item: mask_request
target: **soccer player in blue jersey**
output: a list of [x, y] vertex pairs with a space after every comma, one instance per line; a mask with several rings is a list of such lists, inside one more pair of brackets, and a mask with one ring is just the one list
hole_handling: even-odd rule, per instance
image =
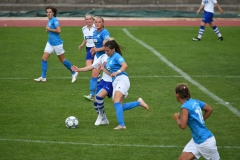
[[93, 39], [93, 33], [96, 29], [95, 25], [94, 24], [94, 17], [90, 14], [86, 14], [85, 16], [85, 20], [86, 24], [82, 29], [82, 31], [84, 38], [83, 42], [78, 47], [80, 51], [82, 49], [85, 44], [86, 46], [86, 66], [88, 66], [92, 64], [93, 62], [94, 57], [91, 53], [91, 51], [90, 53], [91, 48], [95, 46]]
[[[96, 47], [91, 48], [90, 52], [94, 55], [94, 61], [98, 58], [105, 53], [104, 48], [103, 46], [106, 41], [110, 36], [109, 32], [104, 28], [104, 19], [101, 17], [96, 17], [95, 20], [95, 25], [96, 29], [93, 33], [93, 38], [95, 46]], [[97, 87], [98, 79], [99, 73], [100, 75], [100, 70], [98, 69], [93, 69], [92, 72], [92, 76], [90, 82], [90, 94], [88, 95], [84, 95], [84, 98], [87, 100], [93, 101], [93, 97], [95, 96], [95, 92]]]
[[215, 32], [218, 37], [218, 40], [221, 41], [223, 40], [223, 38], [218, 28], [213, 21], [214, 11], [214, 6], [216, 6], [221, 14], [223, 14], [223, 12], [220, 6], [217, 2], [217, 0], [202, 0], [201, 4], [198, 10], [197, 11], [197, 15], [204, 7], [204, 16], [203, 16], [198, 35], [196, 38], [192, 38], [193, 41], [200, 41], [204, 32], [205, 28], [205, 25], [208, 24], [212, 27], [213, 31]]
[[42, 58], [41, 67], [42, 65], [42, 73], [41, 77], [34, 79], [34, 81], [39, 82], [46, 82], [46, 75], [48, 66], [47, 61], [50, 55], [54, 52], [56, 53], [60, 61], [60, 62], [64, 64], [66, 68], [70, 70], [72, 74], [72, 83], [75, 82], [78, 74], [78, 72], [75, 72], [71, 70], [71, 64], [66, 58], [65, 60], [64, 54], [65, 50], [63, 48], [63, 42], [59, 35], [61, 32], [61, 30], [59, 22], [57, 18], [56, 17], [57, 13], [57, 9], [52, 6], [47, 6], [45, 10], [46, 13], [49, 20], [46, 26], [46, 31], [48, 34], [48, 41], [44, 50], [44, 52]]
[[[95, 124], [96, 126], [104, 124], [109, 124], [109, 122], [106, 116], [106, 114], [104, 108], [104, 99], [107, 95], [110, 99], [112, 97], [112, 93], [113, 89], [112, 84], [112, 80], [111, 76], [110, 76], [104, 72], [102, 75], [102, 78], [100, 82], [97, 87], [96, 96], [94, 102], [94, 107], [96, 111], [98, 114], [97, 121], [96, 119]], [[105, 53], [98, 58], [99, 59], [94, 60], [93, 64], [82, 68], [78, 68], [77, 66], [72, 66], [72, 70], [76, 72], [83, 72], [93, 70], [94, 68], [96, 69], [101, 65], [105, 66], [108, 57]]]
[[122, 58], [121, 48], [114, 39], [110, 39], [104, 44], [105, 50], [105, 52], [109, 57], [106, 64], [105, 68], [101, 66], [101, 69], [112, 77], [113, 89], [113, 100], [117, 118], [118, 122], [118, 126], [113, 129], [117, 130], [122, 129], [126, 129], [126, 127], [124, 121], [124, 116], [123, 111], [132, 109], [138, 106], [141, 106], [147, 110], [149, 110], [149, 106], [144, 102], [142, 98], [140, 98], [136, 101], [127, 103], [124, 103], [124, 98], [126, 98], [128, 94], [128, 91], [130, 87], [130, 82], [126, 70], [128, 66], [123, 57]]
[[[182, 152], [179, 158], [179, 160], [191, 160], [195, 158], [199, 159], [202, 155], [205, 159], [212, 160], [220, 160], [220, 157], [217, 148], [216, 144], [216, 140], [214, 136], [211, 132], [205, 125], [205, 121], [211, 114], [213, 110], [212, 109], [208, 104], [199, 100], [191, 98], [189, 89], [187, 85], [185, 84], [178, 84], [176, 88], [175, 89], [175, 97], [178, 102], [182, 104], [181, 107], [181, 114], [176, 112], [173, 116], [173, 118], [181, 129], [185, 129], [188, 125], [192, 133], [192, 138], [185, 147]], [[204, 113], [201, 112], [204, 111]]]

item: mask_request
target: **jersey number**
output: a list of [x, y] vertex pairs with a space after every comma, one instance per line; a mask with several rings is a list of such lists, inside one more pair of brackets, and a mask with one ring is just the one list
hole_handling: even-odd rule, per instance
[[201, 108], [199, 107], [197, 107], [195, 111], [197, 113], [201, 123], [204, 124], [204, 121]]

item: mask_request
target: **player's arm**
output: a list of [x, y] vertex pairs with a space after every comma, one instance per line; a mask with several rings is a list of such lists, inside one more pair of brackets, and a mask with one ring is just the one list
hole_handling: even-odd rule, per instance
[[93, 69], [93, 66], [92, 65], [86, 66], [82, 68], [78, 68], [78, 67], [73, 65], [72, 68], [71, 66], [72, 71], [77, 72], [84, 72], [89, 71]]
[[218, 3], [215, 3], [215, 5], [218, 9], [221, 14], [223, 14], [223, 11]]
[[56, 29], [52, 29], [48, 26], [46, 26], [46, 31], [49, 31], [57, 33], [61, 33], [61, 29], [60, 26], [57, 26]]
[[82, 48], [86, 43], [86, 39], [84, 39], [82, 43], [80, 43], [82, 44], [78, 46], [79, 50], [83, 49]]
[[182, 108], [181, 111], [181, 116], [180, 113], [175, 113], [173, 116], [173, 118], [177, 123], [180, 128], [184, 130], [187, 126], [188, 116], [188, 110], [184, 108]]
[[201, 109], [204, 111], [203, 117], [204, 121], [210, 116], [213, 110], [208, 104], [204, 104], [206, 105]]
[[126, 62], [122, 62], [121, 64], [121, 68], [117, 71], [112, 73], [111, 76], [114, 77], [115, 77], [120, 73], [124, 71], [128, 68], [128, 66]]
[[196, 13], [199, 14], [199, 13], [204, 7], [204, 5], [202, 3]]

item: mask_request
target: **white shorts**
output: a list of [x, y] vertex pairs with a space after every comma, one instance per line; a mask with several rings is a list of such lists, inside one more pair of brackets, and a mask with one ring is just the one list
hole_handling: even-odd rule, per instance
[[117, 76], [115, 80], [114, 79], [112, 86], [113, 84], [113, 93], [112, 98], [114, 98], [115, 91], [120, 91], [124, 96], [124, 98], [126, 98], [128, 94], [128, 91], [130, 87], [130, 82], [128, 76], [124, 75], [119, 75], [121, 76]]
[[55, 55], [60, 55], [64, 53], [65, 51], [63, 48], [63, 44], [55, 46], [52, 46], [47, 42], [46, 46], [44, 50], [44, 52], [46, 52], [50, 54], [54, 52], [57, 54]]
[[202, 156], [207, 160], [219, 160], [220, 158], [217, 148], [216, 143], [215, 137], [213, 136], [207, 139], [207, 140], [200, 144], [196, 144], [193, 139], [190, 140], [183, 150], [183, 152], [190, 152], [194, 154], [197, 159], [198, 159]]

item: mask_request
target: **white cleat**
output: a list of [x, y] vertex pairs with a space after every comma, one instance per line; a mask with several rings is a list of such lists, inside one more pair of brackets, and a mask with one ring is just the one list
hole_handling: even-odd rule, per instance
[[101, 125], [108, 124], [109, 124], [109, 122], [106, 116], [106, 114], [104, 114], [101, 121]]
[[36, 82], [46, 82], [46, 78], [40, 77], [33, 80]]
[[74, 72], [76, 73], [72, 75], [72, 81], [71, 81], [73, 84], [76, 80], [78, 75], [78, 72]]
[[97, 126], [101, 124], [103, 117], [99, 112], [96, 122], [95, 120], [95, 125]]

